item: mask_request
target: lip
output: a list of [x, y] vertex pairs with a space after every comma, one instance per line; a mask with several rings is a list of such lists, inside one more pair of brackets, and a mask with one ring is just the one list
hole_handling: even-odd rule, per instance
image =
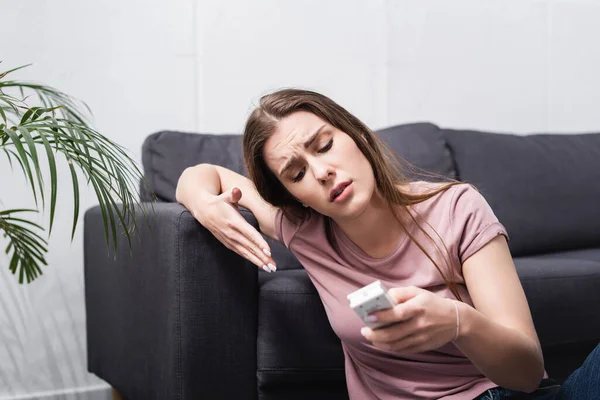
[[345, 181], [347, 182], [342, 182], [337, 185], [330, 191], [329, 200], [331, 202], [333, 202], [334, 198], [334, 195], [341, 187], [350, 185], [351, 183], [351, 181]]

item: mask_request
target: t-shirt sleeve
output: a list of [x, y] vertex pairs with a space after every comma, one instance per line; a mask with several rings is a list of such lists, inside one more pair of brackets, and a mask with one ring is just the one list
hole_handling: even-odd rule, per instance
[[302, 224], [301, 222], [297, 223], [294, 223], [285, 216], [282, 209], [278, 209], [275, 214], [275, 224], [276, 234], [280, 242], [288, 249], [291, 241], [300, 228]]
[[451, 228], [461, 264], [499, 234], [504, 235], [508, 241], [508, 234], [504, 226], [498, 220], [491, 207], [482, 195], [471, 184], [455, 185], [455, 192], [451, 199], [450, 214]]

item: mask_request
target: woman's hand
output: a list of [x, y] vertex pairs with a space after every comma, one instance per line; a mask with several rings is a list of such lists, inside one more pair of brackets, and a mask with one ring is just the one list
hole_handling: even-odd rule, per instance
[[367, 327], [362, 327], [361, 332], [366, 339], [372, 342], [374, 346], [382, 349], [400, 351], [406, 353], [418, 353], [438, 348], [447, 343], [456, 339], [457, 329], [457, 318], [455, 306], [453, 300], [445, 298], [423, 289], [412, 286], [408, 287], [391, 288], [388, 292], [398, 305], [390, 309], [377, 312], [370, 314], [377, 317], [376, 322], [397, 322], [392, 325], [373, 330]]
[[202, 201], [201, 210], [193, 212], [194, 217], [205, 227], [222, 243], [228, 248], [268, 272], [276, 271], [276, 262], [272, 259], [269, 246], [259, 232], [250, 224], [244, 218], [239, 212], [237, 204], [242, 196], [241, 190], [235, 186], [217, 196], [211, 196], [208, 201]]

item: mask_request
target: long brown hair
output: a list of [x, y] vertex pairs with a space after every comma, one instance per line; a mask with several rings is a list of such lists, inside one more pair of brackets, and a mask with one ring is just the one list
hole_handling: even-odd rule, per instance
[[[311, 210], [304, 207], [288, 191], [267, 165], [263, 157], [263, 149], [268, 138], [275, 132], [277, 123], [288, 115], [300, 110], [312, 113], [348, 135], [352, 138], [369, 162], [373, 170], [376, 183], [376, 187], [409, 237], [436, 267], [448, 287], [457, 299], [462, 300], [457, 288], [449, 259], [449, 251], [438, 233], [417, 214], [416, 219], [409, 210], [410, 206], [424, 201], [453, 186], [462, 183], [453, 179], [422, 170], [411, 164], [398, 155], [363, 123], [349, 112], [326, 96], [312, 91], [296, 89], [283, 89], [261, 97], [259, 106], [254, 109], [247, 120], [243, 136], [243, 150], [245, 167], [258, 192], [263, 199], [274, 206], [280, 208], [286, 217], [293, 221], [303, 220], [309, 217]], [[405, 171], [446, 181], [425, 193], [408, 193], [397, 188], [406, 185], [411, 181]], [[448, 268], [445, 272], [406, 227], [408, 221], [412, 221], [434, 246], [437, 252], [441, 254]], [[430, 226], [442, 243], [444, 251], [423, 228], [417, 219]]]

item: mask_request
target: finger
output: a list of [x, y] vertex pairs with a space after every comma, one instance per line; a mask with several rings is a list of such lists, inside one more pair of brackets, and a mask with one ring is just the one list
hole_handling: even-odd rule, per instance
[[226, 235], [237, 242], [241, 246], [251, 250], [255, 256], [262, 260], [262, 264], [267, 265], [271, 271], [276, 271], [276, 262], [272, 259], [269, 246], [257, 230], [242, 217], [238, 215], [239, 221], [237, 219], [226, 223], [229, 230]]
[[362, 328], [361, 332], [366, 339], [372, 342], [388, 343], [395, 342], [411, 335], [418, 331], [417, 322], [415, 318], [407, 321], [398, 323], [385, 327], [377, 329], [373, 329], [366, 327]]
[[251, 259], [250, 258], [257, 260], [260, 264], [259, 267], [263, 268], [266, 272], [273, 272], [276, 270], [276, 266], [274, 262], [260, 249], [251, 241], [240, 233], [230, 238], [232, 240], [236, 243], [236, 247], [249, 255], [245, 258]]
[[246, 220], [242, 218], [241, 224], [235, 225], [231, 224], [230, 227], [241, 235], [243, 235], [249, 243], [251, 243], [255, 250], [256, 254], [258, 254], [265, 262], [275, 264], [275, 262], [271, 255], [271, 251], [269, 245], [259, 232], [250, 224]]
[[399, 304], [407, 301], [421, 293], [424, 289], [419, 288], [414, 286], [407, 286], [405, 287], [401, 287], [391, 288], [388, 292], [393, 299]]
[[264, 260], [267, 262], [270, 262], [276, 265], [274, 260], [271, 255], [270, 247], [259, 232], [251, 225], [245, 222], [242, 226], [238, 228], [241, 234], [245, 236], [255, 247], [257, 252], [263, 256], [265, 256]]
[[256, 265], [256, 266], [260, 268], [265, 269], [265, 271], [270, 272], [270, 269], [266, 268], [267, 269], [263, 268], [263, 264], [261, 260], [245, 249], [234, 241], [229, 237], [225, 236], [218, 232], [213, 232], [213, 235], [226, 247], [240, 256]]
[[236, 204], [241, 198], [242, 194], [240, 189], [236, 187], [232, 187], [232, 188], [220, 194], [219, 197], [225, 201], [229, 204], [234, 205], [238, 205]]
[[242, 194], [241, 190], [237, 187], [233, 187], [226, 192], [225, 193], [225, 198], [228, 203], [233, 204], [237, 204], [241, 198]]
[[426, 344], [427, 340], [425, 335], [418, 333], [416, 334], [409, 335], [399, 340], [393, 342], [381, 343], [374, 343], [375, 346], [389, 350], [401, 351], [408, 353], [414, 353], [419, 351]]
[[271, 268], [270, 268], [258, 257], [250, 250], [246, 247], [234, 241], [232, 242], [236, 243], [232, 246], [232, 250], [247, 260], [251, 262], [259, 268], [260, 268], [267, 272], [273, 272]]
[[236, 187], [232, 187], [231, 192], [231, 202], [233, 203], [238, 203], [242, 196], [242, 190]]
[[409, 300], [399, 304], [389, 309], [375, 312], [370, 314], [365, 318], [365, 322], [401, 322], [409, 320], [416, 316], [420, 310], [417, 306], [414, 301]]

